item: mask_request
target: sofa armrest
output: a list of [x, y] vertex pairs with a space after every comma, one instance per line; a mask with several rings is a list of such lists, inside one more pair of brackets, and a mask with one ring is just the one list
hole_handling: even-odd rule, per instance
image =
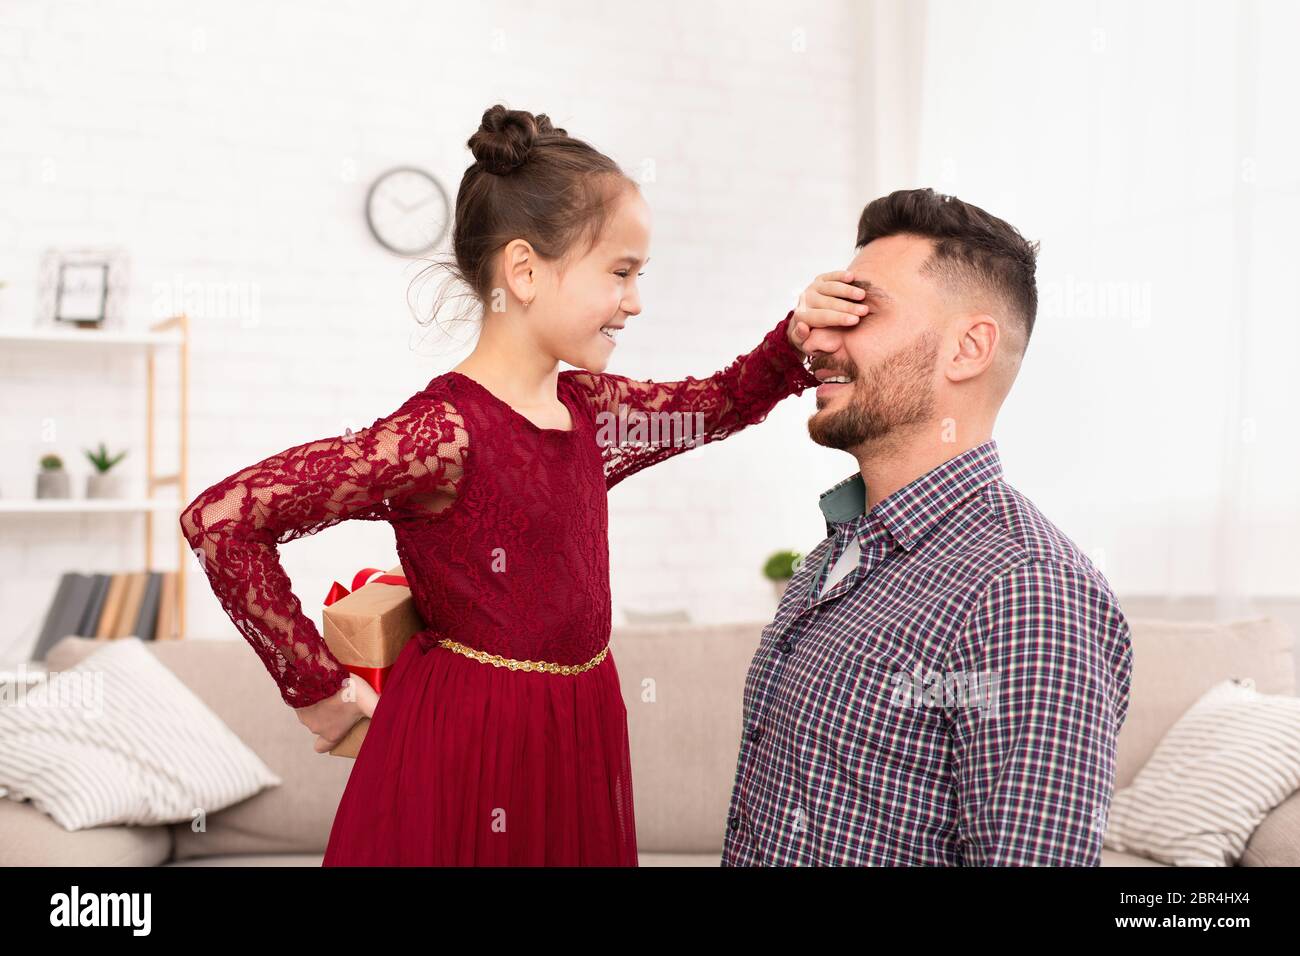
[[1243, 853], [1239, 866], [1300, 866], [1300, 789], [1269, 813], [1254, 832]]

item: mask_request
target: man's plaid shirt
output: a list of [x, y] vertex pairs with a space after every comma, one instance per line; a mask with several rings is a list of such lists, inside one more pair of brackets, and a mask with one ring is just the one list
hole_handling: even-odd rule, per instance
[[[722, 865], [1098, 865], [1114, 781], [1117, 735], [1127, 712], [1132, 660], [1129, 628], [1104, 577], [1067, 537], [1003, 479], [996, 443], [993, 439], [932, 470], [865, 511], [863, 478], [857, 473], [821, 495], [828, 536], [801, 564], [763, 635], [746, 677], [742, 736], [724, 846]], [[855, 536], [862, 553], [857, 567], [823, 595], [819, 591], [828, 571]]]

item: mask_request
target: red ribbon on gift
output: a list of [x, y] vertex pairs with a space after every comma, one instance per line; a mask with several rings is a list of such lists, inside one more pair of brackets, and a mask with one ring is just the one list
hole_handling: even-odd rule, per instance
[[[324, 601], [324, 605], [328, 606], [369, 583], [382, 583], [409, 587], [407, 579], [404, 575], [386, 573], [377, 568], [363, 568], [354, 575], [351, 591], [335, 581]], [[377, 693], [381, 693], [392, 665], [377, 668], [360, 666], [344, 665], [348, 671], [366, 681]]]
[[363, 568], [354, 575], [351, 591], [335, 581], [324, 601], [324, 605], [328, 606], [368, 583], [372, 583], [369, 576], [379, 574], [372, 582], [409, 586], [407, 578], [403, 575], [385, 573], [375, 568]]

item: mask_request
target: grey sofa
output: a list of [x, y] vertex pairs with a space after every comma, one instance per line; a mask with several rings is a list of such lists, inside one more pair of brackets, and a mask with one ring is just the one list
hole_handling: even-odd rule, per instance
[[[238, 734], [285, 783], [208, 818], [205, 832], [194, 833], [188, 824], [152, 827], [108, 827], [69, 833], [28, 804], [0, 798], [0, 865], [320, 865], [334, 812], [354, 761], [313, 752], [310, 734], [283, 703], [257, 658], [240, 638], [151, 643], [150, 648]], [[628, 708], [641, 865], [718, 865], [740, 730], [743, 681], [763, 623], [719, 625], [682, 624], [616, 628], [611, 644]], [[1278, 622], [1266, 618], [1224, 625], [1134, 619], [1135, 672], [1129, 715], [1120, 737], [1118, 787], [1128, 784], [1177, 717], [1209, 686], [1228, 676], [1253, 676], [1261, 692], [1296, 693], [1294, 637]], [[1242, 865], [1300, 865], [1300, 796], [1298, 792], [1273, 811], [1255, 832]], [[97, 647], [95, 640], [68, 636], [51, 650], [46, 663], [52, 671], [67, 669]], [[1104, 850], [1103, 865], [1160, 865], [1147, 860]], [[646, 679], [653, 680], [654, 702], [642, 698]]]

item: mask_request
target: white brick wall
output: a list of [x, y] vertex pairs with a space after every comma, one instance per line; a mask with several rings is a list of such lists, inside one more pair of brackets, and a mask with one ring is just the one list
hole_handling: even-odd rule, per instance
[[[862, 196], [854, 133], [866, 119], [857, 89], [860, 51], [854, 2], [708, 3], [662, 2], [624, 10], [593, 2], [266, 4], [236, 0], [197, 14], [163, 2], [117, 6], [8, 0], [0, 10], [0, 279], [0, 325], [32, 324], [40, 253], [49, 246], [123, 245], [132, 255], [131, 324], [148, 323], [159, 286], [198, 281], [211, 291], [235, 283], [256, 294], [256, 315], [193, 310], [190, 496], [217, 479], [284, 447], [374, 420], [465, 354], [424, 338], [404, 300], [414, 269], [377, 247], [359, 212], [371, 178], [393, 164], [414, 163], [435, 172], [452, 195], [470, 158], [463, 144], [493, 101], [544, 113], [635, 171], [652, 160], [657, 178], [643, 187], [656, 217], [642, 315], [631, 322], [610, 371], [661, 379], [708, 374], [756, 344], [815, 273], [847, 264]], [[803, 426], [814, 399], [787, 400], [761, 427], [641, 473], [610, 495], [615, 620], [624, 608], [686, 607], [697, 620], [765, 617], [775, 605], [760, 564], [777, 547], [811, 548], [823, 534], [816, 493], [853, 470], [851, 458], [812, 445]], [[40, 453], [59, 451], [81, 484], [88, 467], [78, 448], [100, 441], [131, 448], [123, 471], [143, 475], [143, 363], [138, 356], [23, 350], [1, 355], [0, 495], [29, 497]], [[0, 657], [17, 659], [34, 639], [59, 572], [140, 566], [139, 518], [0, 518], [0, 597], [8, 626], [0, 636]], [[282, 555], [306, 608], [315, 615], [331, 580], [394, 561], [391, 534], [384, 525], [352, 522], [284, 548]], [[191, 574], [190, 633], [231, 634], [233, 628], [197, 574]], [[163, 364], [160, 460], [168, 468], [175, 450], [164, 403], [176, 372]], [[160, 535], [161, 565], [170, 567], [172, 540]], [[42, 442], [43, 421], [57, 427], [54, 446]]]

